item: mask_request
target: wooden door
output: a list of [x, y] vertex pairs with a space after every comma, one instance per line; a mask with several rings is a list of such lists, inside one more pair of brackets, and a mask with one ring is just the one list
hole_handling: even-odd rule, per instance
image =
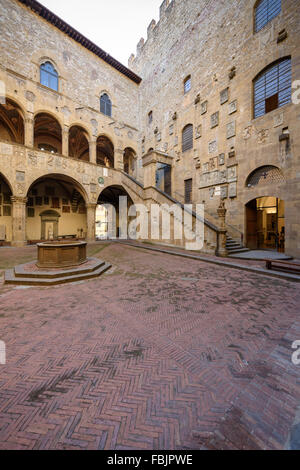
[[247, 247], [251, 249], [257, 249], [257, 216], [256, 199], [255, 201], [251, 201], [246, 207], [247, 233]]

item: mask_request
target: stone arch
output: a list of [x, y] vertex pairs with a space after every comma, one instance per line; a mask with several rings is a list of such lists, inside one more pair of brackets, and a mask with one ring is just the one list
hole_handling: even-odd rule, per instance
[[24, 113], [23, 109], [16, 101], [6, 97], [5, 103], [0, 105], [0, 140], [19, 144], [24, 145], [25, 139], [25, 126]]
[[104, 237], [113, 238], [123, 236], [125, 235], [121, 233], [122, 227], [122, 223], [120, 222], [119, 197], [123, 196], [127, 196], [127, 208], [134, 204], [132, 197], [127, 190], [126, 191], [122, 185], [112, 185], [102, 189], [98, 197], [96, 212], [96, 238], [100, 239]]
[[34, 52], [31, 56], [31, 62], [34, 66], [35, 70], [36, 79], [39, 83], [40, 75], [39, 77], [40, 70], [40, 66], [44, 63], [48, 61], [53, 65], [58, 73], [59, 79], [59, 91], [61, 91], [61, 85], [60, 87], [61, 80], [65, 80], [67, 78], [71, 78], [69, 73], [63, 62], [57, 58], [52, 50], [45, 48], [41, 48]]
[[137, 155], [134, 149], [130, 147], [126, 147], [124, 150], [123, 154], [124, 172], [130, 175], [135, 176], [137, 170], [136, 165]]
[[74, 185], [83, 198], [86, 203], [90, 200], [87, 193], [85, 189], [80, 182], [71, 176], [64, 173], [45, 173], [47, 174], [43, 174], [31, 181], [27, 187], [26, 194], [28, 194], [32, 187], [41, 180], [46, 178], [55, 179], [62, 181], [64, 180], [69, 183]]
[[70, 126], [69, 131], [69, 156], [73, 158], [78, 159], [82, 161], [89, 161], [90, 159], [89, 150], [89, 146], [90, 136], [87, 130], [83, 126], [75, 124], [75, 125]]
[[51, 113], [47, 112], [39, 112], [35, 113], [34, 120], [34, 147], [39, 149], [43, 151], [47, 151], [51, 153], [58, 154], [62, 154], [62, 126], [60, 121], [56, 116]]
[[54, 238], [71, 236], [75, 238], [85, 238], [87, 234], [87, 199], [85, 191], [81, 184], [72, 177], [61, 174], [45, 174], [34, 180], [30, 185], [27, 192], [27, 239], [31, 241], [36, 241]]
[[273, 165], [265, 165], [255, 169], [249, 174], [246, 180], [246, 187], [251, 188], [264, 185], [271, 184], [281, 184], [285, 182], [285, 178], [283, 173], [281, 169]]
[[103, 166], [110, 168], [114, 168], [115, 164], [115, 147], [112, 139], [106, 135], [104, 134], [100, 134], [97, 139], [96, 143], [97, 157], [97, 164]]

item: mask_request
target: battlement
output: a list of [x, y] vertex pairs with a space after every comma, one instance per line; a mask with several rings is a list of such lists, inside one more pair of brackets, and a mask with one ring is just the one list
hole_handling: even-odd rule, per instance
[[153, 18], [147, 29], [147, 39], [141, 38], [137, 45], [136, 56], [132, 53], [128, 61], [129, 67], [132, 67], [136, 58], [140, 55], [146, 43], [153, 37], [153, 33], [158, 30], [160, 25], [169, 15], [175, 4], [178, 0], [164, 0], [160, 7], [159, 21], [157, 23]]

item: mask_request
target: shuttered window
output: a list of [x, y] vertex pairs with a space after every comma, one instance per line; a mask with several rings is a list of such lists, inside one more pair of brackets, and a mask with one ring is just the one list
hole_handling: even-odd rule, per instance
[[182, 152], [184, 152], [193, 148], [193, 125], [189, 124], [183, 129], [182, 134]]
[[255, 32], [259, 31], [268, 23], [274, 18], [281, 12], [281, 0], [260, 0], [256, 6], [255, 11]]
[[112, 104], [110, 99], [108, 95], [107, 94], [103, 94], [100, 99], [100, 112], [110, 117], [112, 116]]
[[254, 119], [271, 111], [287, 104], [291, 101], [291, 58], [286, 58], [269, 67], [258, 76], [254, 81]]
[[185, 203], [188, 204], [192, 202], [192, 184], [193, 180], [191, 179], [189, 179], [184, 181], [185, 185]]
[[191, 89], [191, 76], [189, 76], [185, 79], [184, 84], [184, 92], [185, 94], [189, 92]]

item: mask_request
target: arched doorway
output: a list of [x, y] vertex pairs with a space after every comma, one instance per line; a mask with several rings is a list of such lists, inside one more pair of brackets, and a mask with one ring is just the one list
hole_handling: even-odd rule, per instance
[[97, 164], [108, 168], [114, 168], [114, 146], [113, 144], [108, 137], [102, 135], [98, 137], [97, 142]]
[[33, 243], [43, 240], [66, 238], [72, 238], [85, 239], [87, 232], [87, 214], [84, 191], [79, 184], [71, 178], [64, 175], [55, 174], [44, 176], [35, 181], [29, 189], [27, 196], [27, 216], [26, 220], [27, 240]]
[[52, 210], [48, 210], [41, 213], [40, 212], [41, 222], [41, 239], [44, 240], [57, 240], [59, 235], [59, 228], [58, 230], [59, 218], [62, 216], [57, 212]]
[[58, 121], [52, 116], [46, 113], [40, 113], [35, 116], [34, 125], [34, 147], [42, 151], [46, 151], [55, 154], [62, 154], [62, 132], [61, 127]]
[[24, 143], [24, 121], [23, 114], [20, 107], [10, 99], [6, 99], [5, 104], [0, 104], [0, 140], [3, 141], [17, 143], [23, 145]]
[[11, 199], [12, 195], [12, 192], [8, 183], [4, 177], [0, 173], [0, 245], [4, 244], [12, 241], [12, 203]]
[[[120, 216], [120, 197], [127, 197], [127, 210], [133, 203], [132, 199], [122, 186], [109, 186], [103, 190], [98, 199], [96, 211], [96, 239], [102, 239], [113, 238], [123, 236], [122, 232]], [[112, 208], [116, 211], [114, 212]]]
[[246, 233], [247, 247], [251, 249], [263, 249], [284, 252], [285, 238], [285, 205], [283, 200], [272, 196], [264, 196], [250, 201], [246, 206]]
[[75, 125], [70, 128], [69, 135], [69, 156], [83, 161], [89, 161], [89, 140], [87, 132], [83, 128], [79, 126]]

